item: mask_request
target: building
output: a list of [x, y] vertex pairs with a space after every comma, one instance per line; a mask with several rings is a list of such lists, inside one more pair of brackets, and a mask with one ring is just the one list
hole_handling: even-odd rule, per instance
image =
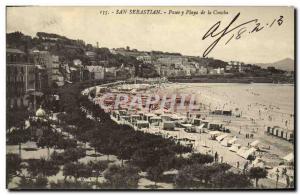
[[130, 48], [128, 47], [126, 48], [115, 48], [109, 51], [114, 54], [119, 54], [125, 56], [131, 56], [137, 58], [137, 57], [142, 55], [144, 53], [135, 49], [130, 50]]
[[161, 64], [169, 66], [172, 65], [178, 66], [185, 65], [188, 63], [188, 59], [184, 57], [180, 56], [167, 56], [165, 57], [161, 57], [157, 59], [157, 62]]
[[226, 69], [227, 72], [243, 72], [244, 70], [244, 65], [246, 65], [242, 62], [236, 61], [229, 61], [228, 64], [225, 69]]
[[206, 67], [202, 66], [201, 66], [196, 70], [196, 74], [199, 75], [206, 75], [208, 73], [208, 69]]
[[45, 84], [43, 76], [45, 76], [45, 68], [41, 65], [34, 63], [32, 56], [29, 55], [20, 50], [16, 49], [7, 48], [6, 52], [7, 74], [6, 80], [7, 98], [7, 105], [11, 108], [21, 107], [25, 106], [26, 107], [30, 107], [34, 109], [36, 108], [37, 100], [37, 96], [39, 97], [43, 95], [42, 91]]
[[96, 52], [92, 51], [86, 51], [85, 54], [89, 59], [91, 63], [92, 64], [96, 64], [96, 60], [97, 56]]
[[70, 81], [73, 82], [77, 82], [81, 81], [81, 73], [80, 68], [78, 68], [70, 66], [69, 68], [70, 70]]
[[108, 67], [110, 68], [105, 68], [104, 75], [104, 77], [105, 79], [110, 78], [116, 78], [116, 71], [117, 73], [116, 67]]
[[83, 66], [82, 65], [82, 61], [79, 59], [74, 59], [73, 61], [73, 65], [77, 67]]
[[141, 55], [137, 57], [136, 56], [137, 60], [141, 61], [146, 64], [152, 64], [153, 60], [152, 62], [152, 57], [149, 55], [145, 53], [144, 55]]
[[50, 56], [52, 57], [52, 68], [51, 73], [50, 77], [51, 75], [51, 79], [50, 82], [52, 82], [48, 84], [53, 85], [53, 83], [56, 83], [62, 79], [59, 79], [63, 76], [62, 75], [60, 71], [60, 66], [59, 57], [54, 55]]
[[211, 69], [209, 70], [209, 74], [219, 75], [220, 74], [224, 74], [225, 70], [224, 72], [224, 68], [219, 68], [221, 67], [215, 69]]
[[104, 74], [105, 70], [104, 67], [100, 66], [88, 66], [86, 67], [89, 73], [88, 80], [100, 80], [104, 79]]
[[60, 69], [62, 74], [64, 78], [64, 81], [70, 81], [71, 75], [70, 75], [71, 73], [70, 68], [68, 63], [62, 63]]
[[135, 69], [136, 68], [127, 66], [125, 67], [122, 63], [121, 67], [116, 70], [116, 77], [119, 79], [126, 79], [134, 77], [135, 73]]
[[35, 64], [46, 68], [47, 76], [48, 80], [47, 81], [47, 86], [53, 86], [54, 83], [57, 82], [58, 78], [57, 77], [61, 75], [60, 71], [59, 70], [59, 56], [53, 55], [52, 55], [47, 51], [32, 50], [30, 53], [32, 57]]

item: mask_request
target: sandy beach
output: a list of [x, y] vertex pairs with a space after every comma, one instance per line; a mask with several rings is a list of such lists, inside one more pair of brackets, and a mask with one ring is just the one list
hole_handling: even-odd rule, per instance
[[[207, 113], [206, 118], [209, 121], [214, 121], [225, 124], [226, 128], [230, 129], [230, 136], [237, 136], [236, 142], [242, 146], [246, 147], [254, 141], [258, 140], [260, 144], [260, 148], [264, 148], [264, 151], [259, 153], [258, 157], [264, 160], [269, 167], [277, 167], [285, 156], [294, 151], [293, 144], [285, 140], [272, 136], [266, 134], [266, 128], [269, 126], [278, 126], [283, 129], [294, 130], [294, 85], [262, 84], [225, 84], [219, 83], [215, 84], [211, 83], [172, 83], [164, 86], [158, 89], [152, 89], [150, 93], [185, 94], [195, 94], [197, 98], [197, 104], [202, 104], [206, 105], [204, 109], [202, 105], [201, 113]], [[188, 133], [183, 131], [181, 132], [166, 132], [171, 136], [183, 137], [195, 139], [195, 148], [200, 152], [213, 154], [217, 152], [221, 155], [224, 162], [227, 162], [234, 166], [237, 166], [237, 161], [241, 169], [247, 160], [228, 150], [228, 147], [224, 147], [218, 141], [210, 140], [208, 134]], [[216, 109], [226, 110], [230, 110], [235, 114], [240, 114], [242, 117], [222, 116], [208, 115], [209, 112]], [[246, 134], [253, 134], [253, 138], [246, 138]], [[176, 112], [177, 114], [185, 115], [185, 113]], [[206, 147], [203, 147], [204, 139]], [[282, 182], [284, 182], [284, 178], [281, 178]]]

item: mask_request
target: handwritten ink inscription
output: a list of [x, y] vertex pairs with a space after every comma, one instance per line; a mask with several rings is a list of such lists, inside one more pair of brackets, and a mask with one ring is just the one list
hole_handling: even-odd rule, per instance
[[[258, 32], [263, 30], [267, 28], [267, 27], [271, 28], [275, 24], [279, 26], [281, 26], [283, 22], [283, 16], [280, 16], [269, 23], [264, 24], [264, 25], [257, 19], [250, 20], [237, 25], [235, 25], [237, 20], [240, 16], [239, 12], [224, 29], [220, 29], [221, 23], [221, 21], [216, 22], [214, 25], [212, 25], [202, 38], [202, 40], [205, 40], [210, 38], [214, 39], [214, 40], [203, 53], [203, 57], [205, 57], [217, 46], [220, 41], [226, 37], [229, 37], [226, 42], [225, 45], [229, 43], [233, 39], [237, 40], [241, 38], [246, 33], [250, 34]], [[252, 24], [252, 26], [249, 25]]]

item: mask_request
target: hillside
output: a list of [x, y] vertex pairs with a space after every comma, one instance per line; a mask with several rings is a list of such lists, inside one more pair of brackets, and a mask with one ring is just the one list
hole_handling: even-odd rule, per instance
[[272, 66], [276, 68], [277, 69], [279, 69], [287, 71], [294, 71], [294, 60], [290, 58], [285, 58], [285, 59], [271, 63], [257, 63], [257, 65], [261, 66], [259, 67], [266, 68]]

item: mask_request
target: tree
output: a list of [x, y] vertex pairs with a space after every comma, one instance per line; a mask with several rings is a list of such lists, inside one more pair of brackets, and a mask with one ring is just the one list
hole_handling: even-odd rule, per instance
[[255, 179], [256, 188], [257, 186], [258, 188], [258, 183], [259, 179], [264, 178], [268, 177], [267, 176], [267, 172], [264, 168], [256, 167], [252, 167], [251, 169], [250, 167], [249, 176], [249, 177]]
[[[91, 168], [92, 174], [92, 175], [96, 177], [96, 185], [98, 182], [98, 177], [100, 176], [100, 172], [102, 172], [107, 168], [108, 164], [108, 162], [102, 161], [89, 161], [88, 166], [89, 167]], [[93, 175], [94, 174], [96, 175]]]
[[47, 178], [42, 176], [39, 176], [35, 179], [34, 179], [22, 177], [19, 183], [18, 188], [21, 189], [45, 189], [47, 186], [48, 182]]
[[62, 190], [69, 189], [77, 189], [75, 190], [82, 189], [92, 189], [92, 185], [90, 183], [86, 182], [79, 182], [81, 183], [77, 182], [64, 180], [59, 180], [56, 182], [50, 182], [50, 188], [53, 189], [58, 189]]
[[164, 171], [162, 167], [158, 165], [158, 166], [153, 167], [149, 167], [147, 170], [147, 174], [151, 181], [152, 179], [155, 183], [155, 187], [158, 180], [159, 182], [159, 180], [163, 174]]
[[118, 150], [118, 152], [117, 156], [121, 159], [122, 165], [123, 166], [124, 166], [124, 162], [122, 161], [126, 160], [129, 160], [131, 157], [135, 150], [133, 147], [128, 144], [129, 145], [125, 144], [121, 144]]
[[175, 187], [179, 189], [188, 189], [196, 186], [195, 181], [195, 179], [193, 175], [192, 170], [190, 166], [186, 166], [180, 170], [179, 171], [174, 180], [175, 184]]
[[191, 163], [196, 163], [203, 164], [212, 163], [214, 160], [213, 156], [205, 154], [197, 153], [193, 153], [190, 157], [189, 159], [193, 162]]
[[7, 124], [7, 129], [10, 129], [12, 127], [21, 127], [23, 126], [25, 121], [28, 117], [29, 113], [28, 114], [28, 110], [24, 109], [18, 109], [20, 108], [11, 109], [8, 105], [7, 112], [7, 116], [6, 114], [7, 120], [6, 118]]
[[230, 172], [219, 172], [212, 177], [212, 183], [215, 188], [230, 188], [228, 189], [238, 188], [243, 189], [248, 188], [252, 186], [252, 184], [249, 178], [244, 174], [235, 173], [228, 171]]
[[138, 171], [139, 173], [139, 169], [137, 167], [131, 166], [125, 166], [123, 167], [113, 164], [109, 166], [107, 170], [104, 171], [104, 176], [107, 181], [105, 184], [106, 189], [107, 188], [114, 189], [132, 189], [137, 188], [139, 178]]
[[14, 130], [11, 132], [7, 134], [8, 142], [8, 144], [18, 144], [19, 146], [19, 155], [21, 159], [22, 143], [28, 142], [26, 141], [30, 140], [30, 134], [29, 130], [21, 128], [21, 129]]
[[62, 137], [58, 137], [56, 144], [56, 147], [59, 149], [75, 148], [76, 148], [77, 144], [76, 140], [72, 139], [66, 139]]
[[100, 142], [100, 145], [96, 146], [101, 152], [102, 153], [107, 155], [107, 161], [109, 161], [109, 155], [115, 152], [116, 148], [116, 145], [110, 137], [109, 140], [106, 142], [108, 143]]
[[52, 128], [48, 126], [43, 129], [43, 133], [41, 137], [40, 136], [37, 142], [37, 146], [40, 147], [44, 148], [45, 146], [48, 150], [48, 158], [50, 158], [50, 148], [56, 146], [58, 142], [59, 136], [62, 136], [57, 133], [54, 132], [50, 129]]
[[175, 143], [170, 146], [173, 151], [180, 154], [181, 157], [183, 153], [187, 153], [192, 151], [193, 150], [189, 147], [183, 146], [182, 145], [178, 143], [176, 145]]
[[204, 181], [204, 183], [207, 187], [211, 182], [211, 180], [213, 176], [219, 173], [224, 173], [231, 168], [231, 166], [225, 163], [218, 164], [216, 163], [211, 165], [195, 164], [191, 165], [191, 169], [193, 170], [193, 176], [199, 180], [200, 181]]
[[64, 162], [73, 162], [78, 160], [79, 159], [84, 157], [85, 155], [85, 150], [82, 148], [67, 148], [64, 152], [63, 154], [64, 158]]
[[155, 151], [151, 148], [145, 149], [140, 149], [135, 152], [131, 158], [133, 163], [137, 166], [141, 168], [142, 170], [146, 170], [149, 167], [156, 166], [159, 162], [159, 157]]
[[43, 158], [41, 159], [31, 159], [27, 160], [28, 166], [26, 167], [29, 174], [33, 177], [41, 176], [46, 177], [56, 175], [60, 169], [59, 167], [54, 161], [50, 160], [46, 160]]
[[52, 161], [58, 165], [63, 165], [65, 163], [64, 152], [60, 153], [55, 151], [51, 154], [50, 158]]
[[63, 172], [64, 177], [65, 175], [65, 181], [68, 175], [74, 177], [75, 181], [76, 183], [78, 179], [79, 178], [86, 178], [91, 177], [91, 167], [88, 166], [82, 163], [77, 163], [79, 162], [74, 163], [72, 162], [64, 165]]
[[8, 153], [10, 154], [6, 154], [6, 178], [7, 186], [13, 177], [20, 176], [22, 168], [24, 168], [21, 163], [22, 163], [20, 156], [16, 154]]

